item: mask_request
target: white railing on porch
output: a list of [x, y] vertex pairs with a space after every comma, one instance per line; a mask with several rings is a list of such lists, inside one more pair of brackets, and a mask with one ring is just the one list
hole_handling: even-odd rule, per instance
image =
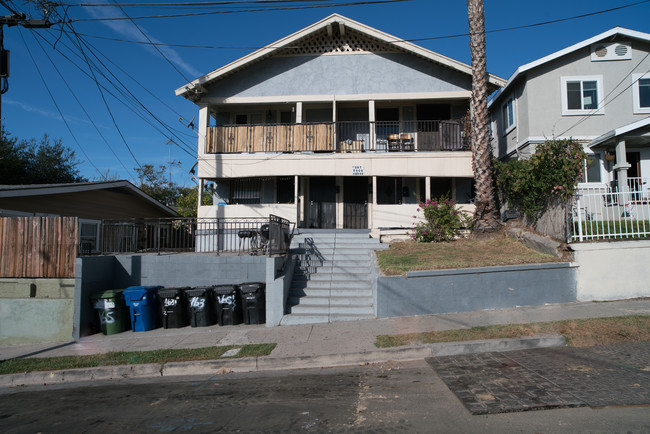
[[621, 239], [650, 237], [650, 195], [644, 178], [630, 178], [628, 182], [628, 188], [619, 189], [607, 186], [593, 187], [581, 187], [574, 198], [569, 223], [569, 242], [605, 239]]

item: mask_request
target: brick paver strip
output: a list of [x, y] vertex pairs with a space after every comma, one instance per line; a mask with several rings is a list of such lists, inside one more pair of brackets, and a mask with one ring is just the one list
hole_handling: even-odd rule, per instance
[[472, 414], [500, 413], [542, 409], [585, 406], [598, 407], [618, 405], [650, 405], [650, 372], [646, 370], [650, 359], [650, 343], [584, 348], [550, 348], [499, 353], [488, 353], [430, 358], [426, 360]]

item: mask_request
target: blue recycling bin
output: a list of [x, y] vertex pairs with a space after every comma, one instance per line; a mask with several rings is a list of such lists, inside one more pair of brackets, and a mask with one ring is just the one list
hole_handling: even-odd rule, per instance
[[132, 331], [136, 332], [156, 329], [158, 322], [157, 290], [163, 286], [133, 286], [126, 288], [123, 292], [124, 300], [130, 310], [131, 324]]

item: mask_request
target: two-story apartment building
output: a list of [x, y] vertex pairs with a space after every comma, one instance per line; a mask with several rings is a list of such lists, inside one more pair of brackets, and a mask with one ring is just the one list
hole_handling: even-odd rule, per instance
[[[198, 176], [202, 188], [207, 188], [213, 194], [213, 205], [199, 205], [198, 217], [232, 217], [276, 214], [307, 228], [368, 228], [376, 233], [382, 228], [411, 227], [419, 201], [448, 192], [471, 210], [473, 176], [467, 131], [464, 121], [468, 118], [472, 67], [342, 16], [334, 14], [180, 87], [175, 93], [196, 103], [199, 109]], [[505, 80], [490, 75], [489, 81], [492, 91], [505, 84]]]
[[520, 67], [512, 74], [507, 83], [490, 102], [493, 149], [501, 159], [526, 158], [534, 152], [535, 145], [552, 138], [573, 138], [583, 143], [589, 156], [585, 164], [583, 188], [606, 188], [617, 185], [629, 185], [635, 189], [647, 189], [646, 178], [650, 177], [650, 55], [650, 34], [617, 27]]

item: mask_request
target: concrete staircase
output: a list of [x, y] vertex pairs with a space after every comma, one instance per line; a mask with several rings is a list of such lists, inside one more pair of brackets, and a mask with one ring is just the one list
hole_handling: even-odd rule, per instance
[[300, 234], [294, 236], [291, 247], [297, 258], [292, 284], [289, 294], [288, 307], [290, 313], [284, 316], [281, 325], [319, 323], [374, 318], [373, 277], [373, 264], [372, 251], [388, 248], [388, 245], [380, 244], [378, 239], [369, 238], [369, 231], [345, 230], [301, 230]]

